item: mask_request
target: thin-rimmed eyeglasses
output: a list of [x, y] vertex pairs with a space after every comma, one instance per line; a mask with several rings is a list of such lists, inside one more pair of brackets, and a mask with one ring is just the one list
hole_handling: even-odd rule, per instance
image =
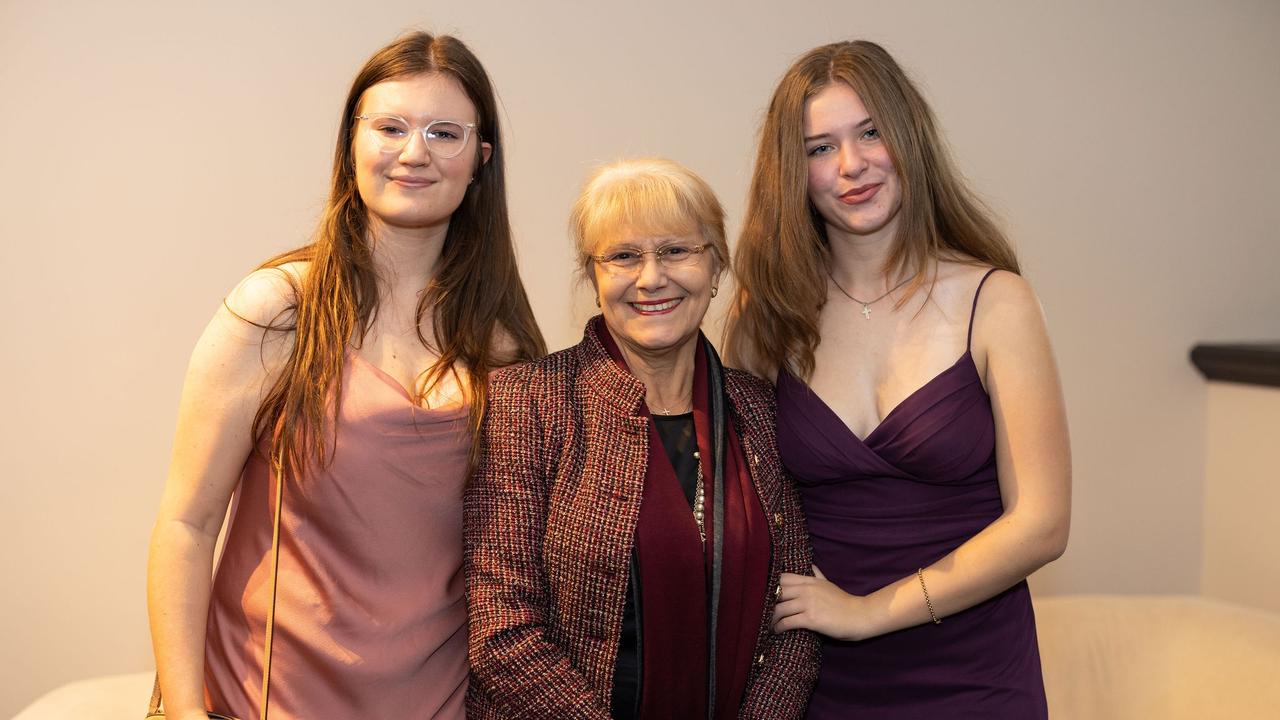
[[646, 256], [651, 255], [665, 268], [678, 268], [694, 264], [698, 258], [711, 244], [670, 243], [653, 250], [643, 250], [628, 247], [613, 249], [606, 253], [590, 256], [607, 270], [616, 274], [636, 274], [643, 268]]
[[428, 150], [435, 157], [441, 159], [453, 158], [460, 154], [466, 146], [471, 133], [476, 127], [476, 123], [463, 123], [452, 120], [437, 119], [423, 126], [414, 126], [398, 115], [379, 113], [356, 115], [355, 120], [364, 121], [372, 138], [376, 141], [382, 152], [401, 152], [416, 132], [421, 134]]

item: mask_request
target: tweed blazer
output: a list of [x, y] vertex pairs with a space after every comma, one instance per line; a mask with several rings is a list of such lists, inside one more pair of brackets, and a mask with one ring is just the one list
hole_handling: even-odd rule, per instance
[[[615, 364], [589, 324], [582, 343], [538, 361], [501, 371], [491, 378], [478, 467], [464, 498], [464, 567], [469, 611], [471, 680], [467, 703], [469, 719], [543, 718], [607, 720], [635, 533], [648, 460], [648, 419], [641, 414], [644, 385]], [[743, 372], [725, 368], [724, 383], [729, 411], [741, 438], [746, 464], [768, 522], [772, 549], [768, 588], [775, 589], [781, 572], [809, 574], [812, 554], [796, 488], [782, 467], [776, 451], [774, 394], [768, 384]], [[819, 669], [818, 637], [802, 629], [778, 635], [768, 629], [776, 595], [769, 591], [739, 717], [773, 720], [802, 717]]]

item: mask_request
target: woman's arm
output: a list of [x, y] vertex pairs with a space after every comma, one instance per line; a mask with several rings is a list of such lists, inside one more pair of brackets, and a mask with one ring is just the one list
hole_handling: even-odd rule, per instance
[[[922, 571], [930, 599], [937, 618], [961, 611], [998, 594], [1063, 553], [1069, 532], [1071, 462], [1066, 418], [1060, 385], [1040, 305], [1026, 280], [1010, 273], [996, 273], [987, 282], [975, 323], [975, 356], [985, 356], [985, 379], [995, 419], [997, 468], [1004, 512], [998, 519], [946, 556]], [[918, 576], [913, 573], [866, 596], [850, 596], [822, 577], [784, 576], [776, 626], [780, 629], [807, 627], [838, 639], [865, 639], [932, 620]]]
[[539, 405], [530, 388], [531, 369], [527, 366], [494, 375], [484, 420], [480, 461], [464, 499], [464, 562], [469, 614], [471, 685], [468, 712], [482, 718], [576, 718], [609, 720], [608, 704], [601, 704], [586, 677], [572, 664], [563, 648], [547, 638], [547, 625], [553, 615], [552, 600], [542, 556], [549, 506], [550, 469], [546, 457], [545, 438], [538, 414]]
[[[766, 633], [757, 651], [757, 660], [763, 657], [748, 685], [739, 715], [740, 719], [779, 720], [803, 717], [818, 672], [820, 661], [820, 645], [816, 634], [804, 629], [795, 629], [779, 633]], [[807, 574], [812, 563], [812, 552], [798, 492], [791, 478], [782, 471], [782, 522], [777, 533], [778, 542], [774, 549], [775, 573]], [[777, 600], [771, 583], [765, 605], [765, 616], [770, 616]]]
[[183, 388], [170, 467], [151, 541], [148, 568], [148, 605], [154, 652], [168, 718], [204, 718], [204, 647], [214, 548], [230, 497], [252, 448], [251, 426], [264, 392], [288, 350], [289, 335], [279, 332], [265, 333], [242, 318], [266, 324], [276, 320], [292, 291], [278, 271], [259, 271], [251, 275], [233, 291], [205, 329], [192, 355]]

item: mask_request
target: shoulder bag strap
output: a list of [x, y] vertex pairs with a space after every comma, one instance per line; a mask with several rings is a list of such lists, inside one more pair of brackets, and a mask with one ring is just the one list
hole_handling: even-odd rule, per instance
[[712, 427], [713, 464], [712, 553], [712, 568], [710, 585], [708, 643], [709, 656], [708, 669], [708, 720], [716, 718], [718, 610], [721, 588], [721, 576], [723, 556], [724, 490], [725, 481], [726, 424], [725, 395], [723, 372], [719, 357], [709, 340], [703, 336], [706, 351]]
[[[272, 463], [275, 479], [276, 496], [274, 510], [271, 556], [271, 589], [265, 629], [260, 720], [267, 720], [269, 697], [269, 686], [273, 639], [274, 616], [276, 604], [278, 584], [279, 550], [279, 537], [284, 487], [284, 476], [281, 459], [277, 456]], [[157, 672], [148, 709], [147, 716], [161, 716], [162, 695]]]

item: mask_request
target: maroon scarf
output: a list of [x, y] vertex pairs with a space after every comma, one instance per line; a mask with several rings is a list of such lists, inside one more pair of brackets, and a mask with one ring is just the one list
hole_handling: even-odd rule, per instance
[[[700, 334], [696, 348], [693, 389], [693, 415], [704, 480], [706, 548], [704, 552], [692, 512], [654, 424], [650, 419], [648, 464], [635, 539], [640, 591], [642, 675], [640, 717], [646, 720], [707, 717], [709, 630], [708, 599], [713, 548], [714, 467], [708, 380], [707, 340]], [[740, 440], [731, 418], [725, 418], [727, 455], [724, 464], [724, 527], [716, 642], [716, 718], [737, 718], [763, 613], [771, 548], [766, 519], [747, 469]], [[625, 371], [628, 367], [603, 322], [597, 320], [596, 333], [608, 353]], [[642, 405], [641, 412], [648, 418], [649, 409]]]

